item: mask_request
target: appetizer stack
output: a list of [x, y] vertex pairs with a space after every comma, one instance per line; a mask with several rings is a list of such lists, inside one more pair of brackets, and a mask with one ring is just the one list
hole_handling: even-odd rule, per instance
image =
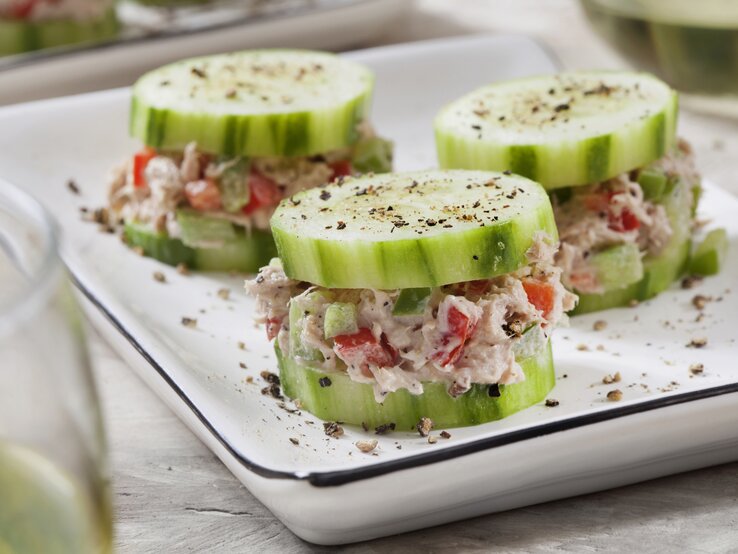
[[42, 49], [102, 40], [112, 38], [117, 34], [119, 27], [113, 2], [108, 0], [8, 0], [0, 3], [0, 55], [10, 55]]
[[[275, 345], [284, 392], [320, 418], [359, 425], [411, 427], [426, 417], [443, 427], [475, 424], [502, 418], [543, 400], [555, 383], [549, 334], [573, 309], [583, 312], [623, 305], [651, 297], [670, 286], [688, 264], [700, 181], [689, 145], [676, 138], [676, 93], [658, 79], [641, 73], [569, 73], [501, 83], [479, 89], [444, 108], [435, 121], [441, 167], [459, 169], [378, 175], [391, 170], [392, 144], [375, 136], [366, 118], [374, 79], [366, 68], [329, 54], [305, 51], [263, 50], [186, 60], [142, 76], [133, 89], [131, 133], [147, 145], [114, 173], [110, 191], [111, 210], [124, 224], [128, 243], [163, 262], [207, 270], [260, 271], [246, 286]], [[717, 230], [694, 253], [692, 270], [716, 273], [726, 238]]]
[[391, 170], [392, 143], [375, 136], [367, 119], [374, 76], [362, 66], [330, 54], [309, 51], [267, 50], [237, 53], [187, 60], [157, 69], [143, 76], [134, 86], [130, 124], [132, 135], [143, 141], [145, 147], [115, 171], [110, 188], [110, 206], [116, 218], [124, 220], [126, 241], [149, 255], [171, 265], [185, 264], [193, 269], [255, 271], [270, 260], [275, 253], [268, 222], [277, 204], [284, 198], [354, 172], [379, 172]]
[[325, 419], [372, 426], [390, 423], [409, 429], [424, 416], [443, 426], [469, 425], [504, 417], [542, 400], [555, 383], [548, 335], [576, 300], [560, 283], [560, 270], [553, 263], [557, 234], [548, 197], [541, 186], [523, 177], [476, 171], [430, 171], [348, 179], [297, 194], [281, 203], [271, 221], [280, 257], [247, 283], [247, 290], [256, 297], [270, 338], [276, 338], [283, 390], [313, 413]]
[[435, 123], [438, 153], [442, 167], [455, 168], [508, 170], [539, 181], [551, 194], [562, 246], [555, 261], [562, 268], [564, 285], [579, 294], [577, 314], [619, 306], [650, 298], [669, 287], [684, 271], [689, 258], [695, 210], [700, 191], [700, 181], [689, 144], [676, 138], [677, 94], [657, 78], [643, 73], [598, 72], [577, 72], [498, 83], [478, 89], [443, 109]]

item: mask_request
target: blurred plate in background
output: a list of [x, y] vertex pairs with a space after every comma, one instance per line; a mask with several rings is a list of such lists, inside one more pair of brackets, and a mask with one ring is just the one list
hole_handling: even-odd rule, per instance
[[124, 26], [118, 39], [66, 48], [54, 48], [0, 59], [0, 105], [34, 100], [132, 84], [140, 74], [157, 66], [186, 57], [257, 47], [294, 47], [336, 50], [358, 46], [386, 32], [391, 25], [399, 23], [410, 8], [413, 0], [271, 0], [267, 2], [262, 0], [237, 4], [217, 2], [176, 7], [153, 7], [126, 1], [119, 6], [119, 18]]

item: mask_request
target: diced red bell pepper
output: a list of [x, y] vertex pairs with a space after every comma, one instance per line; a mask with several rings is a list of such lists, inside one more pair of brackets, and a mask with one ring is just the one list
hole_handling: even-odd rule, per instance
[[640, 220], [628, 209], [624, 207], [619, 215], [610, 213], [608, 219], [608, 227], [613, 230], [620, 232], [626, 232], [640, 228]]
[[341, 160], [329, 164], [333, 172], [331, 179], [331, 181], [339, 177], [352, 175], [353, 171], [352, 165], [350, 160]]
[[10, 17], [18, 19], [24, 19], [28, 18], [31, 14], [37, 2], [36, 0], [25, 0], [27, 1], [13, 5], [10, 12]]
[[249, 202], [243, 209], [243, 213], [248, 215], [260, 208], [265, 207], [276, 206], [281, 200], [283, 195], [276, 183], [271, 179], [254, 170], [253, 169], [249, 177], [250, 198]]
[[214, 211], [220, 209], [222, 205], [221, 198], [221, 194], [216, 182], [210, 178], [201, 180], [190, 182], [185, 185], [185, 195], [191, 207], [199, 211]]
[[147, 186], [144, 172], [149, 162], [157, 155], [155, 150], [150, 147], [145, 147], [133, 156], [133, 179], [134, 187], [139, 188]]
[[270, 341], [277, 337], [281, 329], [282, 323], [282, 318], [268, 318], [266, 321], [266, 327], [267, 337], [269, 341]]
[[534, 305], [538, 310], [542, 312], [544, 318], [547, 318], [554, 308], [554, 298], [555, 294], [553, 285], [536, 279], [524, 279], [522, 283], [530, 303]]
[[[468, 316], [452, 305], [447, 312], [447, 325], [448, 331], [443, 335], [439, 348], [433, 356], [434, 360], [439, 361], [442, 367], [455, 363], [461, 356], [466, 343], [473, 334], [476, 328], [478, 322], [473, 320]], [[450, 350], [446, 350], [445, 347], [452, 343], [452, 340], [456, 345]]]
[[369, 328], [360, 328], [356, 333], [340, 335], [333, 338], [338, 356], [345, 362], [350, 365], [358, 366], [367, 377], [373, 376], [369, 370], [369, 365], [380, 367], [390, 367], [396, 364], [398, 353], [389, 343], [383, 334], [381, 341], [377, 340]]
[[609, 191], [604, 193], [586, 195], [582, 200], [586, 208], [592, 211], [603, 212], [607, 212], [608, 218], [608, 227], [613, 230], [619, 232], [626, 232], [640, 228], [640, 222], [636, 216], [627, 208], [623, 208], [617, 213], [613, 212], [612, 207], [612, 200], [615, 196], [626, 193], [622, 192]]

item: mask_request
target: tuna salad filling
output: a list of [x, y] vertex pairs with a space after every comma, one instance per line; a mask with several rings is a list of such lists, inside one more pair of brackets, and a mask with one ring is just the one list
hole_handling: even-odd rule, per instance
[[202, 152], [194, 142], [188, 144], [182, 152], [165, 152], [146, 147], [112, 171], [109, 186], [109, 205], [117, 219], [149, 226], [154, 231], [167, 233], [169, 237], [178, 238], [182, 235], [177, 220], [177, 210], [190, 210], [208, 217], [227, 220], [236, 225], [251, 229], [268, 230], [270, 217], [281, 200], [303, 190], [315, 187], [356, 172], [382, 172], [391, 170], [391, 143], [375, 136], [367, 123], [359, 127], [361, 138], [354, 146], [308, 157], [221, 157]]
[[473, 384], [510, 384], [523, 381], [525, 377], [517, 360], [536, 355], [545, 347], [551, 330], [567, 318], [565, 313], [574, 307], [577, 297], [566, 290], [560, 282], [561, 269], [553, 264], [555, 246], [540, 231], [528, 253], [528, 264], [515, 272], [488, 279], [448, 285], [439, 288], [388, 290], [360, 289], [329, 289], [289, 279], [277, 259], [263, 268], [255, 279], [246, 282], [246, 290], [257, 299], [258, 309], [270, 340], [276, 338], [281, 351], [301, 363], [328, 371], [344, 371], [355, 382], [373, 384], [376, 401], [381, 402], [388, 393], [401, 389], [417, 395], [423, 392], [423, 382], [442, 382], [448, 384], [448, 393], [455, 397], [469, 390]]
[[692, 150], [687, 141], [679, 140], [677, 147], [667, 155], [645, 168], [632, 171], [600, 183], [558, 191], [551, 196], [561, 245], [556, 257], [556, 263], [562, 270], [562, 281], [566, 287], [581, 293], [604, 293], [608, 288], [603, 277], [602, 253], [623, 246], [632, 248], [636, 259], [648, 256], [660, 256], [674, 234], [673, 223], [664, 205], [664, 199], [678, 187], [692, 190], [699, 186], [700, 177], [696, 170]]

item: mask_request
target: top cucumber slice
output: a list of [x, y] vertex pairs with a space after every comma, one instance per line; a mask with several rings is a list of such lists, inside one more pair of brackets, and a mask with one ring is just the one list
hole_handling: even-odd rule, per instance
[[649, 74], [626, 72], [574, 72], [497, 83], [480, 88], [445, 107], [435, 119], [435, 131], [440, 167], [512, 171], [538, 181], [548, 189], [588, 184], [604, 180], [645, 165], [663, 156], [674, 145], [677, 114], [677, 95], [669, 86]]
[[523, 177], [491, 172], [469, 171], [422, 171], [360, 177], [301, 192], [281, 203], [271, 220], [272, 231], [286, 274], [292, 278], [331, 288], [363, 288], [386, 289], [430, 287], [487, 278], [514, 271], [528, 263], [526, 253], [541, 230], [553, 240], [558, 238], [549, 197], [540, 185]]
[[194, 140], [200, 149], [215, 154], [257, 156], [301, 156], [322, 153], [349, 146], [358, 139], [357, 125], [367, 117], [374, 78], [366, 67], [331, 54], [304, 50], [255, 50], [186, 60], [162, 67], [141, 77], [134, 86], [130, 124], [130, 133], [151, 147], [178, 150]]

